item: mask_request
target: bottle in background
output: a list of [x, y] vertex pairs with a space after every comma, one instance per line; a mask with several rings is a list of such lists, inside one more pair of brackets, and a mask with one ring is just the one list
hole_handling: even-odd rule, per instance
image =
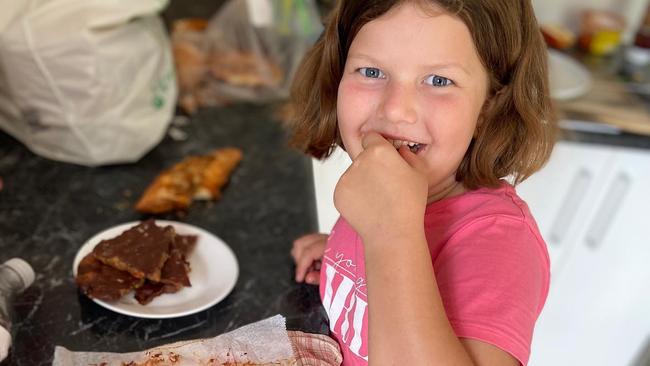
[[645, 15], [636, 33], [634, 43], [635, 46], [643, 48], [650, 48], [650, 5], [648, 5]]
[[627, 46], [623, 54], [622, 62], [620, 68], [621, 75], [629, 82], [641, 85], [642, 90], [647, 88], [644, 86], [650, 82], [650, 5], [648, 5], [644, 16], [636, 31], [633, 44]]
[[22, 292], [33, 283], [35, 276], [33, 269], [27, 262], [19, 258], [13, 258], [0, 265], [0, 361], [4, 360], [7, 356], [12, 342], [11, 335], [11, 331], [13, 311], [13, 302], [15, 295]]

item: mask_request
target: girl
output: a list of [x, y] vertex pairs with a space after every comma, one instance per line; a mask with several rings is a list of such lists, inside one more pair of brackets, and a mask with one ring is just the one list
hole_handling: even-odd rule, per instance
[[346, 150], [353, 162], [335, 187], [334, 204], [342, 215], [329, 236], [314, 233], [295, 240], [292, 253], [296, 263], [296, 280], [318, 284], [333, 335], [341, 346], [345, 365], [385, 364], [396, 365], [526, 365], [534, 326], [547, 296], [549, 280], [549, 262], [545, 245], [527, 207], [504, 177], [508, 176], [515, 185], [545, 164], [554, 143], [555, 121], [548, 90], [545, 49], [529, 0], [341, 0], [332, 13], [323, 36], [306, 57], [295, 79], [293, 90], [293, 143], [316, 158], [326, 157], [336, 143]]

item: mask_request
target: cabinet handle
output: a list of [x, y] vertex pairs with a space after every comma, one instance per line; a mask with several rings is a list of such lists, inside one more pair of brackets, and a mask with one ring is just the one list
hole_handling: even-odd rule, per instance
[[566, 234], [570, 227], [572, 221], [575, 216], [580, 204], [585, 196], [588, 186], [592, 178], [590, 172], [583, 168], [576, 174], [564, 199], [559, 211], [556, 216], [551, 227], [549, 238], [550, 241], [556, 244], [561, 243], [564, 239]]
[[585, 239], [588, 246], [594, 249], [598, 248], [612, 223], [613, 219], [620, 207], [624, 198], [630, 187], [631, 182], [629, 176], [623, 173], [619, 173], [611, 184], [588, 230]]

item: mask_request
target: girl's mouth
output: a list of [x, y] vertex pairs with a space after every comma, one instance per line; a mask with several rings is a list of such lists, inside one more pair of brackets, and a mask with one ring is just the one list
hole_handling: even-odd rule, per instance
[[424, 150], [424, 148], [428, 145], [424, 144], [410, 141], [398, 140], [389, 139], [389, 143], [390, 141], [396, 149], [399, 150], [402, 146], [406, 145], [412, 153], [417, 154], [422, 151]]

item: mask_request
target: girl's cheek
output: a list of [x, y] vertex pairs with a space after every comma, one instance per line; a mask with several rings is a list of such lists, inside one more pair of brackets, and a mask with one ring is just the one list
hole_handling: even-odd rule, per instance
[[377, 101], [377, 90], [370, 89], [367, 87], [351, 81], [343, 81], [339, 88], [338, 102], [337, 105], [339, 112], [347, 116], [359, 118], [370, 112]]

